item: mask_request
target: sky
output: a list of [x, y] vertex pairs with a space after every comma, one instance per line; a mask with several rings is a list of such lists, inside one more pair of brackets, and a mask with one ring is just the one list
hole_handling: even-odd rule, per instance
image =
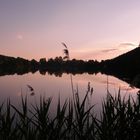
[[100, 60], [105, 59], [109, 59], [128, 51], [138, 46], [140, 39], [140, 28], [139, 30], [140, 22], [140, 0], [73, 0], [0, 0], [0, 54], [12, 56], [17, 57], [21, 57], [29, 59], [38, 59], [45, 57], [47, 58], [59, 56], [63, 56], [63, 47], [61, 43], [62, 41], [68, 46], [71, 58], [82, 59], [86, 60], [91, 59], [95, 59]]

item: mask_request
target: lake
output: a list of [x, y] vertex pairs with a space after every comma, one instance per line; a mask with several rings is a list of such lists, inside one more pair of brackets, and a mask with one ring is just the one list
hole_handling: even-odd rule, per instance
[[[1, 103], [9, 98], [11, 99], [12, 104], [19, 106], [21, 99], [21, 95], [23, 96], [27, 95], [29, 104], [32, 103], [30, 104], [38, 103], [40, 99], [40, 96], [48, 98], [48, 97], [52, 97], [53, 98], [52, 102], [53, 108], [54, 110], [57, 103], [59, 95], [61, 99], [61, 102], [63, 102], [67, 99], [72, 98], [71, 75], [72, 74], [65, 74], [65, 73], [60, 77], [56, 77], [55, 75], [51, 75], [47, 73], [43, 75], [38, 72], [37, 72], [33, 74], [32, 73], [28, 73], [23, 75], [9, 75], [1, 76], [0, 79], [0, 99]], [[108, 76], [100, 73], [96, 74], [90, 74], [84, 73], [86, 74], [80, 74], [72, 75], [74, 90], [78, 89], [81, 100], [85, 95], [87, 90], [88, 84], [90, 81], [90, 86], [93, 87], [93, 94], [88, 96], [90, 96], [90, 102], [91, 104], [95, 104], [98, 109], [101, 107], [101, 101], [106, 97], [107, 93], [107, 86], [108, 88], [110, 93], [113, 95], [117, 94], [120, 87], [122, 97], [126, 96], [127, 97], [130, 95], [135, 96], [138, 90], [137, 88], [133, 88], [129, 86], [130, 85], [125, 82], [120, 80], [112, 76]], [[29, 84], [34, 90], [34, 94], [31, 94], [31, 92], [28, 86]]]

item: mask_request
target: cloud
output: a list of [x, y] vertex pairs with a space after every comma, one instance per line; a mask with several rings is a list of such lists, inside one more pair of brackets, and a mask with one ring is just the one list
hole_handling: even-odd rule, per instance
[[112, 52], [116, 51], [121, 50], [131, 49], [132, 47], [132, 49], [136, 47], [138, 45], [131, 43], [122, 43], [116, 48], [112, 48], [101, 50], [101, 52], [106, 52], [104, 53]]
[[114, 48], [116, 49], [109, 49], [101, 50], [101, 52], [106, 52], [104, 53], [112, 52], [117, 50], [119, 49]]
[[137, 47], [138, 47], [138, 45], [131, 43], [121, 43], [118, 47], [120, 51], [123, 50], [127, 50], [128, 51]]
[[121, 45], [126, 46], [137, 46], [135, 44], [131, 43], [121, 43], [120, 46], [123, 46]]

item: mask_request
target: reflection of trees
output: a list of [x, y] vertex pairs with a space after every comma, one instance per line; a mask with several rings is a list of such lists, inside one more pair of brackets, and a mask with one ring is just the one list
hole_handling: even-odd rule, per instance
[[[86, 61], [73, 59], [72, 60], [66, 59], [65, 60], [60, 56], [46, 60], [46, 58], [41, 58], [38, 63], [37, 61], [33, 59], [30, 61], [19, 57], [17, 58], [0, 55], [0, 76], [5, 75], [12, 75], [16, 73], [17, 74], [21, 75], [30, 72], [34, 73], [39, 70], [42, 75], [45, 75], [47, 71], [48, 73], [48, 74], [57, 76], [61, 77], [63, 73], [72, 74], [72, 75], [79, 74], [87, 73], [90, 74], [96, 74], [99, 72], [104, 73], [108, 75], [112, 75], [133, 85], [137, 87], [140, 87], [140, 78], [139, 73], [140, 75], [140, 70], [139, 59], [136, 59], [132, 58], [133, 62], [128, 62], [128, 59], [121, 59], [121, 57], [115, 58], [117, 59], [103, 61], [99, 62], [95, 60], [90, 60]], [[128, 55], [125, 55], [125, 58], [129, 58]]]
[[57, 77], [62, 77], [63, 73], [62, 71], [55, 71], [51, 72], [53, 71], [48, 71], [48, 74], [51, 75], [55, 75]]

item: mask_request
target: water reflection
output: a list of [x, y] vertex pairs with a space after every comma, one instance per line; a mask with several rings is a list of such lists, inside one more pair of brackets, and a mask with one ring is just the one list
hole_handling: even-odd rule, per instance
[[[18, 105], [21, 99], [21, 95], [27, 95], [30, 103], [38, 103], [39, 101], [40, 96], [48, 97], [52, 97], [53, 99], [53, 103], [54, 107], [58, 100], [59, 94], [61, 98], [62, 103], [65, 99], [72, 98], [71, 82], [70, 78], [70, 74], [65, 73], [60, 76], [55, 76], [55, 74], [50, 75], [50, 73], [45, 73], [47, 74], [43, 75], [38, 72], [37, 72], [33, 74], [32, 73], [28, 73], [23, 75], [16, 75], [18, 74], [1, 76], [0, 79], [0, 101], [4, 101], [8, 98], [10, 98], [15, 105]], [[104, 74], [99, 73], [97, 74], [90, 74], [84, 73], [86, 74], [80, 74], [72, 75], [74, 88], [76, 91], [77, 87], [78, 87], [80, 98], [83, 98], [85, 95], [87, 90], [88, 84], [90, 81], [90, 86], [93, 87], [94, 91], [93, 90], [92, 99], [90, 96], [91, 103], [96, 104], [96, 108], [101, 106], [101, 102], [106, 96], [108, 87], [109, 92], [114, 95], [116, 95], [120, 87], [121, 91], [121, 95], [124, 96], [128, 96], [130, 93], [134, 98], [138, 89], [133, 87], [130, 87], [130, 85], [123, 81], [119, 80], [119, 79], [112, 76], [108, 76]]]
[[123, 81], [127, 82], [131, 87], [135, 87], [140, 88], [140, 76], [139, 72], [120, 71], [116, 71], [101, 69], [89, 69], [86, 71], [83, 69], [76, 69], [68, 68], [62, 69], [51, 67], [53, 68], [43, 69], [28, 69], [26, 70], [22, 69], [18, 70], [14, 69], [0, 69], [0, 76], [11, 75], [15, 75], [15, 74], [19, 75], [23, 75], [28, 73], [32, 73], [33, 74], [39, 71], [40, 74], [42, 75], [46, 75], [46, 73], [49, 75], [55, 75], [57, 77], [62, 77], [64, 73], [66, 74], [70, 74], [74, 75], [78, 74], [82, 74], [82, 75], [86, 73], [93, 75], [99, 73], [105, 74], [107, 75], [111, 75], [116, 77]]

